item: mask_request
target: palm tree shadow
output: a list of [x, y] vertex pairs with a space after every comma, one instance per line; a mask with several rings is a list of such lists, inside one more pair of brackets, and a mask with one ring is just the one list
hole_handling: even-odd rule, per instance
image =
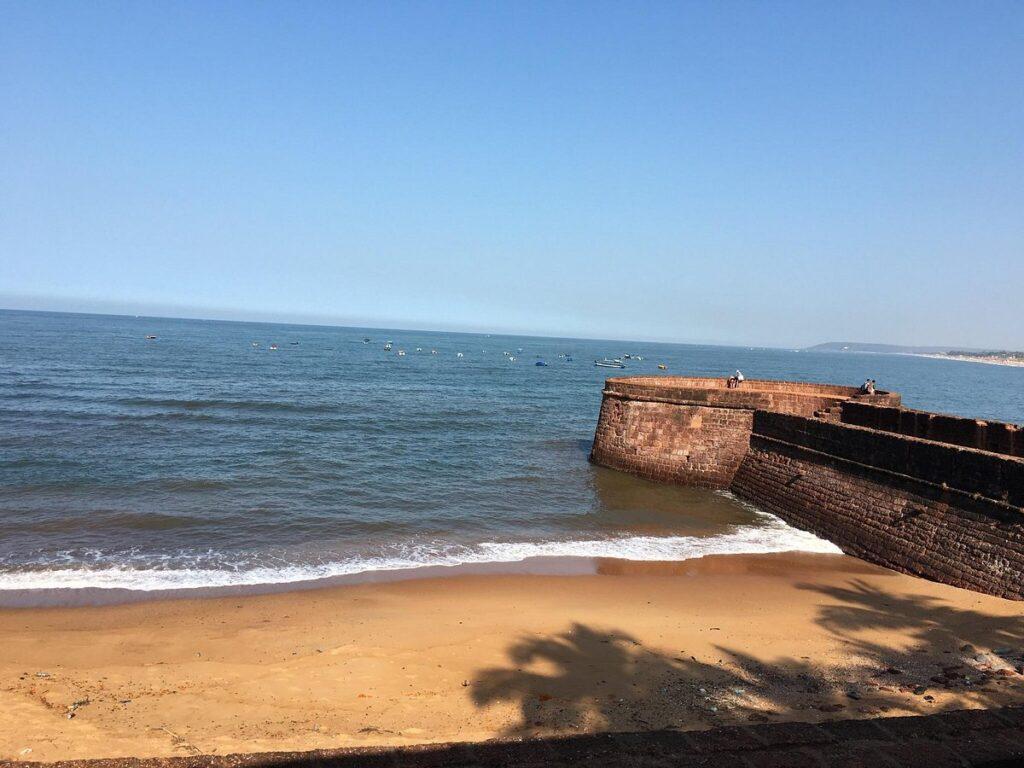
[[506, 736], [542, 732], [638, 731], [665, 728], [690, 728], [777, 718], [811, 720], [872, 716], [887, 712], [929, 713], [968, 706], [994, 706], [1024, 699], [1024, 677], [1013, 669], [1024, 662], [1024, 617], [1000, 616], [955, 607], [929, 596], [894, 595], [855, 579], [846, 587], [800, 585], [830, 599], [819, 607], [815, 622], [848, 650], [840, 661], [783, 657], [766, 662], [742, 650], [717, 645], [715, 663], [646, 648], [634, 637], [620, 630], [605, 631], [576, 622], [558, 636], [524, 637], [508, 646], [509, 666], [479, 671], [470, 694], [478, 708], [498, 703], [515, 704], [519, 718], [505, 729]]
[[869, 630], [897, 632], [907, 637], [921, 648], [951, 653], [966, 653], [976, 649], [987, 649], [993, 655], [1008, 663], [1019, 660], [1019, 654], [1024, 651], [1024, 615], [1002, 616], [953, 606], [936, 597], [925, 595], [892, 594], [856, 578], [846, 587], [800, 584], [797, 588], [814, 592], [831, 599], [832, 603], [819, 606], [818, 625], [854, 644], [865, 654], [883, 656], [891, 651], [882, 643], [865, 638], [859, 634]]
[[[512, 667], [481, 670], [471, 691], [474, 703], [482, 707], [502, 701], [518, 704], [520, 720], [506, 728], [506, 734], [513, 735], [540, 728], [562, 731], [628, 731], [678, 726], [680, 708], [689, 712], [698, 707], [706, 692], [692, 683], [698, 678], [715, 678], [718, 685], [724, 686], [737, 681], [733, 675], [700, 663], [666, 655], [645, 648], [632, 635], [619, 631], [604, 632], [580, 623], [574, 623], [567, 631], [554, 637], [524, 638], [511, 645], [507, 652]], [[524, 670], [529, 665], [539, 669], [535, 671]]]

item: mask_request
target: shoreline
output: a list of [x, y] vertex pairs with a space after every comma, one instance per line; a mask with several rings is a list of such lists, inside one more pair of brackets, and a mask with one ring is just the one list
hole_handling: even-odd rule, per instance
[[912, 356], [934, 359], [947, 360], [976, 363], [1008, 367], [1024, 367], [1024, 361], [1020, 360], [1000, 360], [968, 356], [919, 353], [906, 353]]
[[[107, 578], [109, 571], [89, 572], [56, 570], [47, 572], [47, 586], [11, 587], [22, 575], [29, 575], [28, 583], [39, 582], [38, 573], [0, 575], [0, 608], [88, 605], [107, 605], [154, 600], [254, 595], [325, 588], [335, 586], [464, 575], [508, 574], [557, 575], [584, 575], [597, 573], [597, 563], [612, 560], [643, 562], [681, 562], [713, 556], [794, 552], [840, 554], [839, 547], [809, 532], [789, 526], [775, 516], [733, 498], [734, 502], [756, 513], [760, 524], [733, 525], [714, 535], [646, 535], [640, 532], [616, 538], [509, 543], [504, 545], [483, 543], [476, 553], [462, 553], [432, 561], [365, 561], [365, 569], [349, 570], [342, 563], [309, 569], [296, 579], [292, 573], [255, 570], [266, 580], [251, 580], [252, 573], [241, 572], [245, 579], [224, 583], [182, 583], [181, 575], [195, 577], [196, 571], [118, 571], [114, 580]], [[138, 586], [122, 586], [130, 573]], [[212, 572], [221, 577], [230, 571]], [[170, 582], [173, 586], [153, 586]]]
[[52, 588], [21, 590], [0, 590], [0, 612], [7, 610], [28, 610], [46, 608], [88, 608], [187, 600], [201, 601], [235, 597], [244, 598], [324, 590], [370, 584], [384, 584], [409, 581], [457, 578], [463, 576], [575, 576], [598, 575], [600, 558], [565, 556], [544, 556], [512, 561], [472, 562], [453, 564], [428, 564], [412, 567], [370, 570], [310, 579], [223, 586], [201, 586], [166, 589], [137, 589], [114, 587]]
[[716, 555], [671, 563], [595, 560], [593, 575], [473, 574], [344, 585], [259, 595], [155, 600], [105, 606], [0, 609], [0, 758], [31, 761], [121, 756], [149, 757], [433, 743], [586, 733], [604, 730], [702, 729], [719, 725], [928, 713], [1023, 702], [1024, 605], [905, 576], [839, 554]]

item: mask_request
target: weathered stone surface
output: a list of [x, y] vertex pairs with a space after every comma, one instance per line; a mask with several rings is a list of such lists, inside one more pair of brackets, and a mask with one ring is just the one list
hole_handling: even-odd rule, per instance
[[602, 405], [600, 421], [591, 457], [595, 463], [639, 475], [654, 480], [710, 488], [727, 488], [748, 449], [754, 411], [747, 410], [641, 401], [606, 396]]
[[733, 492], [796, 526], [811, 531], [837, 544], [847, 553], [893, 569], [957, 586], [1015, 599], [1024, 599], [1024, 514], [1018, 505], [1024, 498], [1024, 462], [1003, 456], [854, 427], [766, 413], [756, 414], [750, 448], [732, 483]]
[[[718, 489], [728, 488], [748, 449], [754, 411], [759, 410], [810, 416], [818, 411], [836, 407], [858, 394], [855, 388], [802, 383], [767, 381], [747, 381], [735, 389], [728, 388], [724, 379], [668, 377], [631, 377], [607, 379], [591, 460], [599, 465], [630, 472], [653, 480]], [[891, 393], [880, 393], [864, 399], [886, 405], [899, 404], [899, 396]]]
[[711, 488], [727, 488], [791, 523], [829, 539], [851, 555], [910, 574], [1013, 599], [1024, 599], [1024, 460], [1020, 456], [1022, 431], [1018, 426], [901, 409], [899, 396], [888, 392], [864, 397], [852, 388], [785, 382], [749, 381], [729, 390], [722, 379], [640, 377], [607, 380], [591, 458], [595, 463], [661, 481]]

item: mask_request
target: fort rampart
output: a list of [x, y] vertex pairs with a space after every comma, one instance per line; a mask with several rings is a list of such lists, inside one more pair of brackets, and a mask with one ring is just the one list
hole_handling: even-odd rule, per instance
[[896, 393], [860, 394], [852, 387], [749, 380], [736, 389], [727, 388], [724, 379], [637, 377], [607, 380], [591, 459], [596, 463], [656, 480], [702, 487], [727, 489], [794, 525], [827, 538], [848, 553], [897, 570], [996, 595], [1024, 600], [1024, 459], [1021, 454], [1024, 431], [1017, 426], [903, 409]]

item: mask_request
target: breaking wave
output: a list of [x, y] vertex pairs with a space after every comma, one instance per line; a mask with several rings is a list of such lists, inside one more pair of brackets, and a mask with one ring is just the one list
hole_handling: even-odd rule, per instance
[[106, 558], [88, 565], [68, 559], [58, 566], [40, 564], [0, 573], [0, 590], [79, 589], [120, 589], [146, 591], [289, 584], [378, 571], [406, 570], [426, 567], [515, 562], [542, 557], [608, 558], [638, 561], [681, 561], [713, 555], [778, 553], [782, 552], [841, 553], [836, 546], [812, 534], [790, 527], [774, 516], [764, 515], [764, 525], [737, 527], [727, 533], [708, 537], [619, 535], [602, 538], [462, 544], [439, 542], [398, 544], [378, 554], [346, 558], [340, 557], [317, 563], [287, 563], [275, 558], [274, 565], [260, 565], [250, 560], [232, 562], [228, 556], [215, 565], [206, 552], [192, 568], [187, 558], [177, 557], [170, 563], [140, 557], [119, 563]]

